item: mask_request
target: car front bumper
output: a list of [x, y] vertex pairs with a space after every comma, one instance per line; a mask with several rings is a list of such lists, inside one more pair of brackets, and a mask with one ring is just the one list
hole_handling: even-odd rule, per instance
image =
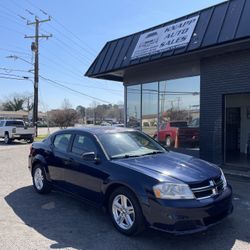
[[30, 139], [34, 138], [34, 135], [32, 134], [12, 134], [12, 139]]
[[232, 213], [233, 209], [232, 200], [232, 190], [229, 185], [221, 194], [216, 197], [214, 197], [202, 200], [171, 200], [149, 199], [149, 206], [143, 209], [144, 215], [150, 227], [160, 230], [177, 234], [185, 234], [203, 231], [225, 218]]

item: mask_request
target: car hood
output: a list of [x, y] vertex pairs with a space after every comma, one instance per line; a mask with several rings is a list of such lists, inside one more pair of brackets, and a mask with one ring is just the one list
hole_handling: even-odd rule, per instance
[[170, 152], [159, 154], [132, 158], [122, 159], [116, 160], [116, 163], [125, 167], [131, 168], [138, 171], [148, 175], [152, 175], [156, 176], [163, 181], [166, 179], [163, 177], [170, 177], [181, 181], [187, 183], [201, 182], [202, 181], [218, 177], [220, 174], [220, 170], [217, 166], [213, 164], [194, 157], [170, 151]]

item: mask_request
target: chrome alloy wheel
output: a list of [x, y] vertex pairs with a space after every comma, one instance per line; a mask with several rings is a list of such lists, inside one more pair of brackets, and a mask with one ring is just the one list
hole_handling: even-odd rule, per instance
[[35, 185], [38, 190], [42, 190], [44, 183], [43, 184], [44, 180], [44, 177], [41, 169], [39, 168], [38, 167], [35, 171], [34, 176], [34, 181]]
[[117, 225], [121, 228], [125, 230], [129, 230], [133, 225], [135, 221], [135, 211], [133, 206], [130, 200], [124, 195], [117, 195], [114, 199], [112, 205], [112, 211], [114, 219]]

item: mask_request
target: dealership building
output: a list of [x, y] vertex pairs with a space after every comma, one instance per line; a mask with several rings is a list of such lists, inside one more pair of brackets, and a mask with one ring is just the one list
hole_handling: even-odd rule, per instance
[[250, 167], [250, 32], [250, 0], [230, 0], [165, 23], [106, 43], [101, 51], [86, 73], [89, 77], [123, 82], [125, 91], [125, 119], [127, 127], [138, 127], [143, 131], [152, 135], [169, 121], [186, 121], [188, 125], [199, 128], [199, 154], [201, 158], [216, 163]]

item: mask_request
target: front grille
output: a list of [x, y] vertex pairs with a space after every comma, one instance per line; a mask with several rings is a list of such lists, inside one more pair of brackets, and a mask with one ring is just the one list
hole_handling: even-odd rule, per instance
[[221, 176], [219, 177], [198, 183], [191, 184], [189, 185], [196, 199], [204, 199], [212, 197], [219, 194], [224, 190], [224, 185]]

